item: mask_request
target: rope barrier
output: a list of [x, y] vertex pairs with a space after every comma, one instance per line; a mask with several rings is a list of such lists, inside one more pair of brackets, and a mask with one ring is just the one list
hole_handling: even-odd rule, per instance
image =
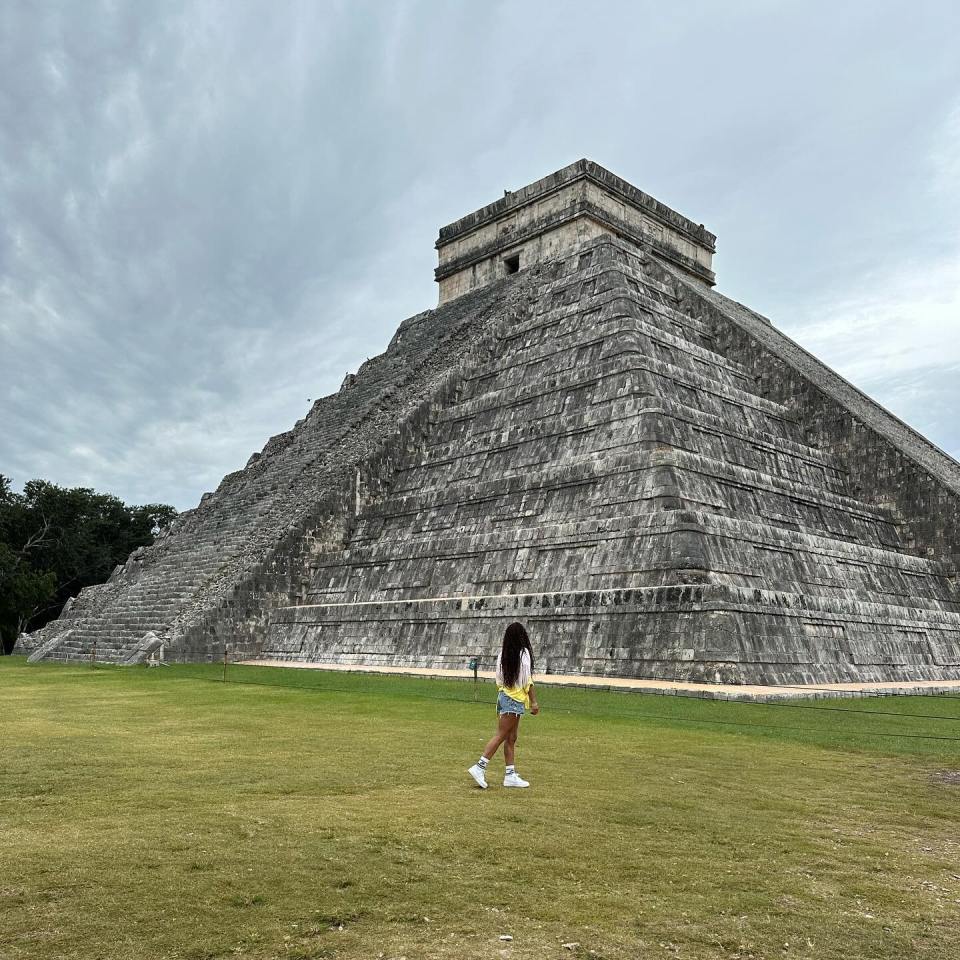
[[[550, 709], [551, 713], [589, 716], [600, 719], [654, 720], [794, 732], [823, 732], [814, 727], [801, 727], [727, 720], [686, 717], [636, 712], [606, 714], [588, 710], [574, 710], [560, 707]], [[362, 688], [341, 686], [276, 683], [258, 680], [177, 673], [165, 675], [178, 679], [257, 686], [278, 689], [305, 691], [313, 693], [363, 693]], [[802, 709], [829, 710], [833, 712], [865, 714], [875, 716], [907, 717], [926, 720], [960, 720], [960, 717], [945, 717], [926, 715], [854, 710], [806, 705], [751, 701], [732, 698], [717, 700], [689, 695], [670, 695], [677, 698], [697, 700], [701, 702], [763, 706], [784, 706]], [[960, 736], [916, 733], [898, 733], [868, 730], [847, 732], [828, 732], [829, 736], [849, 739], [867, 737], [960, 742]], [[489, 708], [494, 701], [484, 701], [454, 696], [439, 696], [422, 693], [408, 694], [415, 699], [464, 703]]]
[[[758, 707], [785, 708], [870, 716], [939, 721], [959, 721], [960, 717], [932, 714], [923, 714], [824, 706], [825, 705], [748, 700], [735, 697], [714, 698], [676, 691], [666, 694], [652, 694], [647, 691], [606, 687], [598, 688], [596, 692], [665, 696], [669, 699], [695, 700], [701, 703], [730, 704]], [[595, 711], [552, 708], [550, 712], [568, 715], [583, 715], [601, 719], [607, 718], [640, 720], [644, 719], [798, 732], [822, 732], [813, 727], [795, 727], [778, 724], [749, 723], [738, 721], [683, 717], [674, 715], [633, 712], [600, 713]], [[181, 671], [168, 675], [176, 679], [196, 680], [321, 693], [364, 693], [362, 687], [269, 682], [264, 680], [240, 679], [228, 676], [227, 668], [229, 661], [225, 651], [222, 677], [185, 674]], [[960, 742], [960, 737], [943, 735], [878, 731], [857, 731], [830, 735], [844, 737], [873, 737]], [[422, 693], [408, 694], [415, 699], [464, 703], [488, 707], [493, 702], [449, 695], [438, 696]], [[829, 688], [782, 684], [787, 689], [833, 691]], [[944, 699], [960, 699], [947, 694], [901, 694], [907, 696], [940, 697]], [[689, 682], [685, 678], [660, 678], [655, 678], [667, 682]], [[281, 669], [273, 667], [252, 667], [244, 669]], [[412, 675], [402, 675], [408, 679], [422, 679]], [[714, 681], [702, 681], [716, 685], [722, 685]], [[588, 691], [586, 687], [573, 689]], [[890, 697], [898, 694], [883, 694]]]
[[[760, 707], [799, 709], [877, 716], [903, 717], [921, 719], [937, 719], [960, 722], [960, 716], [954, 716], [908, 713], [897, 711], [867, 710], [854, 708], [835, 707], [823, 705], [791, 703], [780, 700], [762, 700], [742, 699], [735, 696], [718, 698], [700, 696], [696, 694], [674, 691], [665, 694], [657, 693], [639, 688], [628, 688], [598, 687], [597, 691], [621, 694], [641, 694], [663, 696], [711, 702], [737, 703]], [[648, 677], [636, 679], [680, 683], [689, 683], [694, 682], [706, 685], [721, 686], [726, 685], [719, 681], [691, 681], [686, 678], [672, 677]], [[819, 692], [838, 693], [830, 687], [815, 687], [803, 685], [777, 684], [785, 689]], [[913, 696], [938, 697], [944, 699], [960, 699], [947, 694], [903, 694], [891, 693], [882, 695], [886, 697], [901, 696]], [[259, 669], [286, 669], [279, 667], [270, 667], [264, 666]], [[415, 674], [401, 674], [401, 676], [415, 677]], [[440, 677], [435, 679], [461, 679]], [[590, 689], [586, 686], [573, 689]], [[380, 674], [385, 677], [391, 674]], [[288, 684], [277, 684], [284, 687]]]
[[[907, 713], [896, 711], [866, 710], [854, 708], [834, 707], [824, 705], [791, 703], [780, 700], [751, 700], [734, 697], [706, 697], [679, 691], [672, 691], [667, 694], [652, 694], [717, 703], [737, 703], [754, 706], [813, 710], [875, 716], [910, 717], [921, 719], [936, 719], [960, 721], [960, 716], [953, 716]], [[778, 684], [779, 687], [797, 690], [836, 693], [839, 692], [829, 687], [812, 687], [800, 685]], [[877, 695], [886, 697], [905, 696], [920, 696], [947, 699], [960, 699], [947, 694], [885, 693]], [[710, 685], [723, 686], [721, 681], [691, 681], [680, 678], [637, 678], [657, 681], [683, 683], [695, 682]], [[612, 688], [603, 688], [610, 692], [625, 693], [646, 693], [642, 688], [620, 690]], [[854, 699], [841, 696], [837, 699]]]

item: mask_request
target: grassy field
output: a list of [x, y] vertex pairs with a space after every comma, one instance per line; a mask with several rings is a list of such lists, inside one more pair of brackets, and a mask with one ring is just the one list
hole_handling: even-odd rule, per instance
[[498, 757], [489, 791], [476, 790], [465, 773], [494, 727], [491, 688], [461, 682], [230, 667], [231, 683], [219, 683], [219, 668], [175, 667], [163, 670], [28, 666], [19, 658], [0, 658], [0, 958], [47, 958], [567, 958], [951, 958], [960, 954], [960, 774], [960, 698], [910, 697], [777, 706], [542, 688], [542, 716], [522, 721], [517, 769], [534, 784], [527, 792], [502, 790]]

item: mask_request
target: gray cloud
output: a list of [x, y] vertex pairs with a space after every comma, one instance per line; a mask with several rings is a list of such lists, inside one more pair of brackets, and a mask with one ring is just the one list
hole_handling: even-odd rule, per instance
[[97, 486], [134, 501], [165, 500], [186, 508], [274, 433], [285, 430], [351, 369], [382, 348], [401, 319], [434, 303], [432, 245], [438, 226], [580, 156], [590, 156], [718, 233], [720, 288], [763, 312], [956, 455], [960, 432], [949, 412], [957, 407], [960, 126], [960, 70], [955, 45], [960, 17], [954, 4], [692, 3], [677, 10], [653, 3], [348, 3], [37, 3], [4, 4], [0, 28], [0, 473]]

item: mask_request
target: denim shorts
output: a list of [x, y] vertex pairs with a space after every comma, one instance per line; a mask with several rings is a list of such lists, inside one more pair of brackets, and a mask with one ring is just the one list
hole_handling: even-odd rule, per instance
[[498, 695], [497, 704], [497, 715], [512, 714], [520, 716], [526, 714], [526, 709], [523, 703], [509, 697], [501, 690]]

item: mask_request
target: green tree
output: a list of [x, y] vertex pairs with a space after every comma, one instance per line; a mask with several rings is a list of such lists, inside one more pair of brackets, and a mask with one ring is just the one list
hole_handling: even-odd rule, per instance
[[159, 532], [176, 517], [176, 510], [167, 505], [128, 506], [116, 497], [86, 488], [63, 488], [43, 480], [28, 481], [21, 495], [13, 492], [8, 479], [0, 475], [0, 635], [5, 652], [9, 652], [20, 631], [37, 629], [56, 617], [68, 599], [85, 587], [106, 580], [116, 565], [123, 562], [135, 548], [151, 544]]

